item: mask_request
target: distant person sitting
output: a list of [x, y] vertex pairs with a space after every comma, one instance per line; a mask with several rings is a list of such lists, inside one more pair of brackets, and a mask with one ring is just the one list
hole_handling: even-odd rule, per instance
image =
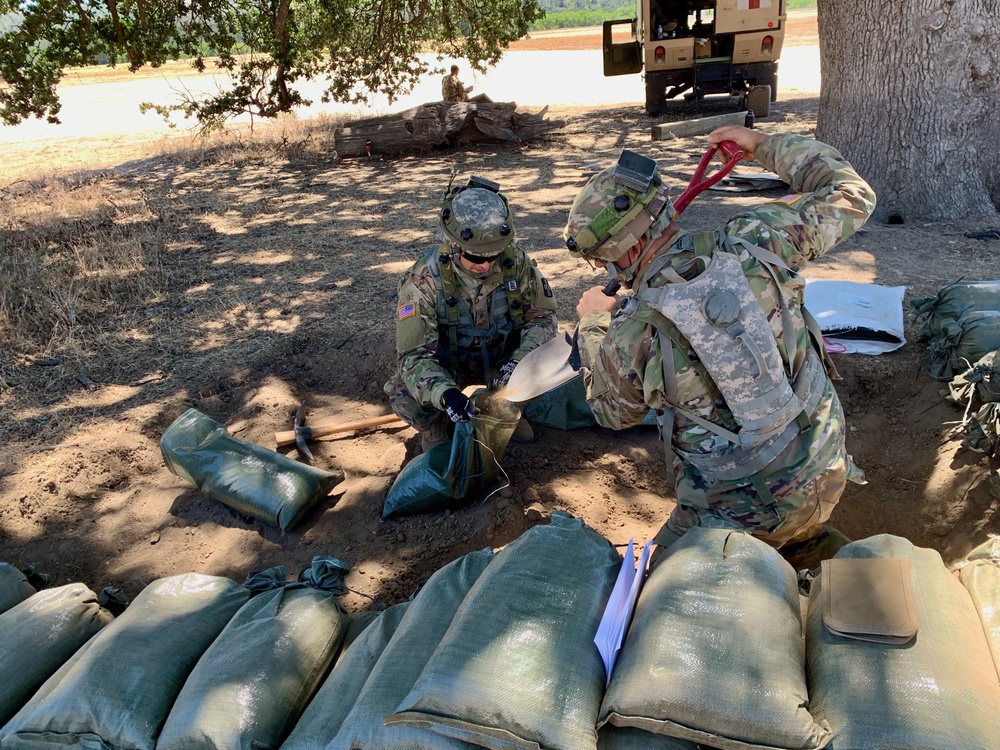
[[473, 86], [465, 86], [458, 78], [459, 66], [453, 64], [450, 69], [450, 74], [445, 76], [442, 80], [442, 96], [443, 100], [451, 102], [461, 102], [470, 100], [468, 95], [472, 90]]

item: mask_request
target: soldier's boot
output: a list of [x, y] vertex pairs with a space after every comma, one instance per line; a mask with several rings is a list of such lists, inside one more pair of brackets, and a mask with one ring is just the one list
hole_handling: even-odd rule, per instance
[[520, 443], [526, 443], [534, 441], [535, 435], [533, 429], [530, 423], [526, 418], [522, 416], [519, 421], [512, 435], [513, 440]]
[[420, 433], [421, 441], [421, 448], [423, 453], [427, 453], [433, 448], [449, 441], [448, 427], [449, 423], [446, 417], [443, 414], [433, 422], [429, 428]]
[[809, 539], [782, 547], [779, 551], [784, 558], [791, 564], [796, 571], [803, 570], [814, 570], [820, 567], [822, 560], [831, 558], [845, 545], [850, 542], [849, 538], [828, 524], [823, 524], [820, 533]]

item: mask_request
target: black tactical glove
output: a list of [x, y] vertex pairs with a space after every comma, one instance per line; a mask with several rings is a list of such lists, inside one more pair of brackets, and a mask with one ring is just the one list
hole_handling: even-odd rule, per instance
[[462, 391], [456, 388], [452, 388], [445, 391], [443, 395], [443, 403], [448, 417], [454, 422], [469, 422], [472, 417], [478, 415], [480, 411]]
[[491, 389], [496, 390], [504, 388], [508, 383], [518, 363], [514, 360], [510, 360], [503, 364], [493, 378], [491, 382]]

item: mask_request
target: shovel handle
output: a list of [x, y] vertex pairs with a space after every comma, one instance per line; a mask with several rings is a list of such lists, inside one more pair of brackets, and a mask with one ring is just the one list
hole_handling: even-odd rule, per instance
[[305, 441], [337, 433], [363, 429], [382, 425], [405, 426], [407, 423], [394, 414], [341, 423], [321, 423], [314, 426], [304, 426], [288, 431], [275, 432], [275, 443], [279, 447], [296, 443], [297, 436], [301, 436]]

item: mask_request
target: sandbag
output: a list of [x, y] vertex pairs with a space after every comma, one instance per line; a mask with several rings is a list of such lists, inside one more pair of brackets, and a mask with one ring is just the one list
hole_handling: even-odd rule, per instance
[[523, 407], [524, 415], [531, 423], [562, 430], [569, 430], [595, 426], [597, 421], [586, 399], [586, 388], [581, 374], [555, 389], [530, 402]]
[[[298, 582], [286, 582], [284, 567], [269, 569], [271, 580], [260, 574], [250, 576], [258, 587], [269, 589], [255, 595], [238, 611], [199, 660], [174, 703], [156, 743], [157, 750], [272, 750], [286, 737], [333, 660], [347, 626], [347, 616], [334, 598], [347, 592], [343, 580], [349, 570], [345, 564], [331, 557], [315, 557]], [[321, 589], [302, 580], [322, 580]]]
[[595, 726], [604, 686], [603, 662], [593, 640], [622, 561], [608, 541], [577, 519], [557, 510], [548, 525], [534, 527], [503, 549], [472, 588], [419, 679], [393, 715], [384, 718], [387, 726], [420, 728], [490, 748], [545, 748], [549, 750], [594, 750], [597, 740]]
[[0, 615], [0, 671], [3, 675], [0, 685], [0, 726], [5, 725], [53, 673], [95, 634], [113, 619], [110, 613], [100, 605], [94, 592], [80, 582], [36, 593]]
[[501, 398], [491, 398], [488, 391], [479, 390], [471, 398], [482, 412], [468, 423], [456, 423], [452, 441], [437, 446], [411, 460], [401, 471], [394, 482], [384, 502], [382, 513], [383, 518], [447, 509], [461, 505], [465, 500], [474, 498], [486, 489], [497, 473], [499, 460], [503, 455], [521, 416], [519, 407]]
[[831, 733], [810, 714], [801, 637], [801, 613], [795, 572], [776, 550], [746, 533], [725, 529], [695, 527], [670, 546], [652, 570], [640, 594], [632, 622], [601, 708], [600, 724], [636, 727], [721, 748], [793, 748], [800, 750], [825, 747]]
[[33, 595], [36, 591], [21, 570], [6, 562], [0, 562], [0, 613], [4, 612]]
[[996, 550], [991, 557], [972, 560], [960, 570], [960, 581], [969, 593], [981, 621], [997, 672], [1000, 680], [1000, 550]]
[[663, 735], [659, 735], [632, 727], [618, 727], [606, 723], [598, 732], [597, 750], [699, 750], [700, 746], [695, 743]]
[[[965, 371], [988, 353], [1000, 348], [1000, 310], [969, 312], [957, 320], [947, 321], [942, 325], [940, 334], [930, 341], [928, 348], [931, 360], [929, 373], [933, 378], [946, 381]], [[1000, 299], [996, 304], [1000, 307]]]
[[954, 377], [949, 384], [950, 400], [964, 407], [974, 406], [985, 403], [1000, 402], [1000, 348], [986, 354], [978, 360], [969, 368]]
[[382, 611], [372, 610], [354, 613], [350, 613], [348, 617], [348, 623], [334, 662], [335, 666], [345, 654], [349, 648], [382, 613]]
[[884, 534], [847, 544], [834, 558], [902, 558], [910, 560], [919, 629], [914, 639], [903, 645], [873, 643], [833, 634], [822, 622], [823, 575], [812, 581], [807, 628], [807, 662], [812, 713], [829, 722], [834, 731], [833, 747], [837, 750], [968, 750], [1000, 747], [1000, 684], [981, 623], [968, 592], [945, 567], [937, 551], [916, 547], [901, 537]]
[[41, 687], [4, 730], [3, 750], [43, 750], [62, 745], [82, 745], [88, 748], [114, 750], [152, 750], [161, 726], [195, 663], [250, 595], [248, 590], [229, 579], [192, 573], [155, 580], [141, 592], [123, 614], [99, 632]]
[[330, 472], [303, 464], [266, 448], [235, 439], [228, 434], [224, 426], [193, 408], [185, 412], [166, 429], [161, 439], [161, 451], [168, 470], [194, 484], [203, 494], [247, 515], [285, 530], [292, 528], [310, 508], [345, 478], [342, 471]]
[[363, 630], [352, 644], [338, 659], [335, 667], [319, 688], [289, 736], [281, 746], [281, 750], [323, 750], [339, 730], [344, 720], [355, 704], [357, 698], [375, 665], [398, 626], [411, 602], [403, 602], [388, 608], [376, 616]]
[[955, 321], [972, 312], [991, 311], [1000, 310], [1000, 280], [974, 281], [959, 280], [948, 284], [933, 296], [913, 298], [910, 303], [911, 307], [916, 313], [916, 320], [924, 319], [918, 334], [918, 341], [930, 341], [940, 336], [943, 326], [950, 321]]
[[359, 748], [402, 750], [469, 750], [469, 745], [406, 726], [389, 726], [383, 723], [383, 717], [392, 713], [413, 686], [450, 625], [456, 612], [475, 582], [492, 562], [492, 550], [484, 549], [461, 557], [435, 572], [416, 596], [380, 657], [338, 733], [329, 746], [329, 750], [352, 750]]

